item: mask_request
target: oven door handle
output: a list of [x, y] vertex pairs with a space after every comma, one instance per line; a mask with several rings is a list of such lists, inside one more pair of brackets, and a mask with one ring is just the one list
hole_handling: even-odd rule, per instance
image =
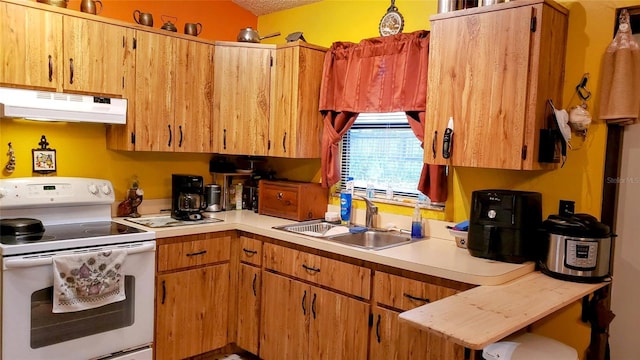
[[[23, 268], [39, 266], [53, 264], [53, 256], [47, 256], [49, 257], [29, 258], [4, 259], [4, 266], [7, 268]], [[155, 242], [151, 243], [145, 244], [129, 248], [125, 248], [127, 251], [127, 255], [137, 254], [138, 253], [146, 252], [155, 250]], [[102, 249], [96, 249], [96, 251], [105, 251]]]

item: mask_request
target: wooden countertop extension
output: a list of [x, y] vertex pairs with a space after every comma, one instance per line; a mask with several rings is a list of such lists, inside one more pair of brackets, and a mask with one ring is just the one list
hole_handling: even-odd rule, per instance
[[605, 283], [590, 284], [565, 281], [552, 278], [539, 272], [534, 272], [503, 284], [492, 286], [480, 286], [423, 306], [399, 314], [400, 321], [406, 322], [414, 326], [442, 336], [448, 340], [474, 350], [478, 350], [511, 334], [609, 284]]

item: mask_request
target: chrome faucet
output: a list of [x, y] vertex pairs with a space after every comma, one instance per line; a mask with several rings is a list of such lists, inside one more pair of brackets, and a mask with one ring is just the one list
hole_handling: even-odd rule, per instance
[[358, 197], [364, 200], [366, 204], [366, 225], [364, 225], [368, 228], [374, 228], [374, 215], [378, 215], [378, 207], [371, 202], [370, 200], [365, 197], [357, 195], [357, 197]]

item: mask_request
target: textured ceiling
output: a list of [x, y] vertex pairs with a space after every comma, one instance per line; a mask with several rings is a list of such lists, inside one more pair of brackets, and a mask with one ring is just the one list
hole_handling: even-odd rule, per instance
[[263, 15], [304, 5], [321, 1], [322, 0], [232, 0], [233, 2], [247, 10], [257, 16]]

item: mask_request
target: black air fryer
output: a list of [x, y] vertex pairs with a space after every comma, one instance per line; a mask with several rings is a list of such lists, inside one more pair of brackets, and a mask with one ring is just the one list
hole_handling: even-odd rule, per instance
[[467, 248], [472, 256], [513, 263], [521, 263], [528, 260], [535, 260], [540, 257], [544, 246], [544, 237], [540, 237], [540, 231], [542, 219], [541, 200], [541, 193], [532, 192], [505, 190], [479, 190], [472, 193], [472, 205], [469, 224]]

